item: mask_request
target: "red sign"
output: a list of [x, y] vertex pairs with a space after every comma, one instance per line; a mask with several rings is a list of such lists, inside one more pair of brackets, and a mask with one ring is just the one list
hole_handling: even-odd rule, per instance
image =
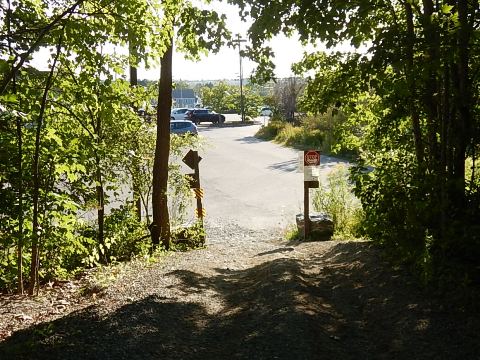
[[320, 152], [315, 150], [304, 151], [304, 166], [319, 166], [320, 164]]

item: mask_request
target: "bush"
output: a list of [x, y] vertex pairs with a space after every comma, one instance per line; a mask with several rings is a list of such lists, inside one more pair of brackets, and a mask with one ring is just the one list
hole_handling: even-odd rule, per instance
[[286, 123], [283, 127], [279, 132], [275, 138], [275, 141], [282, 144], [289, 146], [293, 146], [300, 143], [302, 138], [303, 138], [303, 129], [299, 127], [295, 127], [289, 123]]
[[283, 128], [284, 124], [284, 123], [277, 121], [270, 121], [266, 126], [262, 126], [255, 135], [258, 138], [265, 140], [273, 140], [277, 135], [279, 131]]
[[273, 140], [278, 143], [288, 146], [295, 147], [301, 149], [321, 149], [324, 138], [323, 130], [319, 129], [310, 122], [302, 122], [302, 126], [295, 126], [290, 123], [274, 120], [269, 123], [268, 125], [264, 126], [257, 132], [256, 137], [265, 140]]
[[173, 249], [181, 251], [186, 251], [192, 249], [202, 248], [205, 244], [206, 235], [204, 227], [201, 222], [197, 222], [192, 225], [184, 227], [180, 227], [172, 231], [173, 245]]
[[128, 204], [117, 209], [113, 209], [109, 215], [105, 219], [105, 241], [108, 245], [111, 256], [116, 260], [121, 261], [129, 260], [136, 255], [147, 254], [150, 246], [150, 238], [149, 234], [146, 230], [144, 223], [138, 221], [133, 204]]
[[362, 207], [359, 201], [352, 192], [353, 188], [349, 180], [349, 173], [348, 168], [344, 165], [339, 165], [327, 175], [327, 186], [321, 183], [319, 188], [315, 193], [313, 200], [314, 209], [319, 212], [323, 212], [331, 216], [335, 227], [334, 237], [359, 237], [361, 225], [364, 217]]

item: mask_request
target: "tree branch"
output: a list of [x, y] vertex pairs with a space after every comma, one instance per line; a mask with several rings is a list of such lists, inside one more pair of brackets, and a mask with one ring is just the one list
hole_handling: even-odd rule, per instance
[[50, 23], [41, 30], [37, 38], [27, 51], [20, 56], [20, 60], [17, 65], [13, 66], [9, 73], [5, 77], [0, 86], [0, 95], [4, 93], [8, 85], [12, 79], [19, 70], [23, 65], [29, 56], [32, 54], [43, 39], [61, 20], [72, 13], [84, 0], [77, 0], [75, 3], [59, 15]]

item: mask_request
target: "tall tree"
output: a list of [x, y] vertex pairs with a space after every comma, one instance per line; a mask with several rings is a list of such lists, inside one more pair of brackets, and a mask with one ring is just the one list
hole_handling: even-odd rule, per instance
[[170, 143], [170, 111], [172, 100], [172, 68], [173, 38], [171, 42], [161, 59], [161, 72], [159, 84], [157, 115], [157, 137], [155, 151], [155, 158], [153, 170], [153, 196], [152, 200], [153, 212], [153, 218], [152, 233], [154, 245], [158, 245], [158, 241], [162, 242], [163, 246], [168, 250], [170, 245], [170, 221], [168, 209], [167, 187], [168, 183], [168, 170]]
[[241, 7], [241, 15], [249, 15], [254, 19], [249, 31], [252, 45], [246, 52], [259, 61], [262, 77], [271, 76], [271, 61], [263, 55], [271, 49], [259, 50], [267, 39], [280, 31], [289, 34], [297, 32], [301, 40], [314, 43], [320, 40], [330, 47], [350, 42], [352, 49], [349, 54], [330, 52], [307, 55], [297, 68], [299, 72], [316, 72], [308, 83], [303, 103], [312, 112], [323, 111], [339, 101], [348, 118], [342, 129], [345, 140], [356, 147], [361, 160], [377, 168], [372, 174], [357, 173], [357, 191], [367, 211], [367, 228], [371, 236], [392, 246], [400, 257], [408, 259], [430, 274], [447, 262], [473, 263], [480, 252], [480, 242], [472, 229], [474, 219], [480, 216], [480, 181], [473, 170], [467, 177], [466, 164], [477, 162], [479, 143], [478, 90], [480, 65], [477, 52], [480, 19], [479, 2], [463, 0], [364, 1], [300, 0], [275, 1], [230, 0]]
[[198, 59], [200, 55], [208, 50], [216, 52], [230, 35], [225, 26], [225, 15], [220, 16], [214, 11], [198, 9], [188, 2], [178, 2], [164, 3], [164, 19], [163, 26], [164, 34], [169, 35], [163, 38], [164, 51], [161, 60], [161, 74], [160, 78], [157, 111], [157, 136], [153, 175], [153, 193], [152, 197], [153, 223], [151, 224], [152, 240], [154, 247], [161, 242], [165, 248], [169, 249], [170, 237], [170, 221], [168, 211], [167, 187], [168, 181], [168, 168], [170, 136], [170, 111], [172, 103], [172, 58], [174, 41], [177, 45], [177, 49], [186, 52], [188, 57]]

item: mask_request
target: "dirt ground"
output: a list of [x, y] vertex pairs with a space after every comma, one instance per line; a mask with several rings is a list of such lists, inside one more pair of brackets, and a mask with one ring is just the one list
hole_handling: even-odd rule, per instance
[[133, 262], [105, 274], [103, 286], [86, 286], [86, 280], [47, 285], [35, 299], [10, 295], [0, 296], [0, 359], [419, 359], [480, 359], [480, 333], [479, 316], [457, 306], [448, 299], [428, 294], [403, 269], [394, 267], [383, 259], [381, 251], [369, 242], [286, 242], [277, 231], [249, 231], [232, 224], [222, 223], [208, 226], [208, 245], [206, 249], [171, 254], [154, 263]]

